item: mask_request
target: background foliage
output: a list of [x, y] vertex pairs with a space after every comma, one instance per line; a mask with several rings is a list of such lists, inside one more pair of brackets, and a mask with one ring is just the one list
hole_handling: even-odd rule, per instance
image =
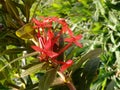
[[[120, 0], [0, 0], [0, 69], [0, 89], [7, 90], [15, 88], [19, 90], [37, 90], [39, 85], [38, 84], [39, 80], [45, 72], [43, 71], [37, 71], [41, 68], [41, 64], [38, 64], [38, 60], [33, 56], [28, 54], [34, 51], [30, 47], [32, 43], [30, 41], [21, 39], [16, 36], [15, 32], [24, 25], [30, 22], [33, 17], [46, 16], [55, 16], [65, 18], [68, 23], [75, 34], [83, 34], [82, 44], [83, 42], [83, 48], [71, 47], [68, 52], [65, 53], [67, 59], [72, 59], [75, 61], [74, 65], [67, 71], [72, 71], [71, 77], [74, 84], [77, 90], [120, 90], [120, 57], [120, 18], [120, 10], [119, 8], [120, 4]], [[66, 85], [62, 84], [63, 85], [52, 85], [50, 90], [69, 90]], [[3, 69], [3, 68], [7, 63], [7, 67]], [[17, 57], [19, 60], [14, 61]], [[20, 58], [21, 56], [25, 56], [24, 58]], [[22, 73], [23, 70], [26, 73]], [[20, 77], [21, 75], [26, 77]], [[8, 64], [12, 62], [15, 63]]]

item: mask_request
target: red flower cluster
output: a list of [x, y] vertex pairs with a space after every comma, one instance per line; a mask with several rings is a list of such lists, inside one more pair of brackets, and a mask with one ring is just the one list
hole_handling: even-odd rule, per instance
[[[73, 33], [64, 19], [55, 17], [41, 17], [41, 20], [34, 19], [32, 20], [35, 25], [33, 28], [36, 30], [37, 34], [37, 38], [38, 42], [36, 46], [32, 46], [33, 49], [39, 52], [40, 52], [40, 56], [39, 56], [41, 61], [45, 61], [49, 62], [49, 61], [56, 64], [61, 66], [60, 69], [61, 72], [65, 71], [65, 70], [73, 64], [73, 61], [71, 60], [69, 60], [65, 62], [62, 60], [63, 61], [58, 61], [57, 58], [58, 57], [73, 44], [78, 45], [76, 46], [82, 47], [82, 45], [78, 42], [82, 37], [81, 35], [75, 36], [74, 37]], [[63, 36], [64, 34], [68, 34], [69, 38], [64, 38], [64, 42], [62, 42], [60, 43], [68, 42], [67, 45], [66, 45], [59, 49], [61, 50], [55, 50], [53, 49], [57, 49], [59, 48], [59, 44], [58, 42], [62, 34]], [[57, 31], [53, 30], [53, 26], [55, 23], [61, 25], [60, 29]], [[58, 46], [58, 48], [56, 48], [54, 47]]]

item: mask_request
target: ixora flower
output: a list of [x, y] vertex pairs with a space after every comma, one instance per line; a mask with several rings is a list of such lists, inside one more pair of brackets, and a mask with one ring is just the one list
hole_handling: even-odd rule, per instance
[[[35, 29], [36, 33], [36, 40], [37, 44], [33, 46], [31, 46], [34, 50], [40, 53], [39, 57], [41, 62], [42, 61], [49, 62], [55, 64], [60, 65], [60, 71], [63, 72], [73, 64], [73, 61], [71, 60], [67, 60], [65, 63], [64, 60], [58, 60], [59, 56], [63, 53], [70, 47], [74, 44], [80, 47], [81, 49], [82, 45], [77, 41], [79, 40], [83, 37], [80, 35], [74, 36], [74, 34], [73, 33], [64, 19], [55, 17], [41, 17], [41, 20], [36, 20], [38, 19], [33, 18], [34, 27], [33, 28]], [[61, 48], [61, 43], [63, 43], [66, 42], [68, 43], [66, 45], [62, 45], [62, 46]], [[69, 38], [64, 37], [66, 33], [67, 34], [69, 34], [65, 36], [69, 36]], [[62, 40], [60, 40], [61, 38], [62, 36]], [[60, 27], [57, 27], [58, 26]]]

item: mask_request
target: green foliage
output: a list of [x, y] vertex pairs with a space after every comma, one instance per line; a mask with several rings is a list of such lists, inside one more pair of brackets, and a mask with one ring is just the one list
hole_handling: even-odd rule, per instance
[[[86, 63], [84, 66], [84, 68], [81, 68], [77, 69], [73, 74], [72, 72], [72, 77], [74, 84], [75, 85], [76, 85], [77, 90], [81, 89], [80, 88], [84, 90], [88, 90], [90, 87], [90, 83], [91, 85], [92, 81], [96, 79], [98, 73], [97, 72], [98, 66], [99, 68], [100, 60], [98, 58], [94, 58], [92, 59], [87, 62]], [[79, 79], [76, 79], [77, 78]]]
[[[1, 0], [0, 3], [0, 61], [0, 89], [4, 88], [4, 90], [8, 90], [8, 88], [23, 90], [21, 89], [25, 90], [31, 88], [31, 90], [36, 90], [36, 88], [40, 90], [47, 90], [50, 86], [52, 90], [67, 90], [68, 86], [56, 76], [56, 70], [51, 67], [45, 67], [49, 64], [38, 63], [36, 57], [38, 53], [31, 53], [32, 51], [30, 47], [32, 43], [28, 40], [26, 38], [31, 38], [33, 33], [30, 24], [32, 18], [42, 16], [55, 16], [65, 18], [68, 23], [73, 31], [77, 34], [82, 34], [83, 38], [81, 42], [83, 43], [83, 48], [72, 47], [64, 54], [66, 55], [65, 60], [70, 59], [74, 60], [73, 66], [66, 71], [70, 77], [77, 90], [119, 90], [120, 88], [120, 41], [120, 18], [119, 20], [120, 12], [120, 1], [114, 0]], [[53, 81], [58, 79], [61, 83], [56, 85], [52, 84], [57, 82]], [[36, 78], [36, 73], [43, 73], [43, 75], [37, 75], [41, 78]], [[18, 38], [15, 33], [18, 28], [20, 32], [18, 34]], [[21, 33], [25, 33], [25, 36], [21, 37]], [[31, 54], [24, 54], [24, 50]], [[28, 83], [29, 81], [33, 83], [30, 86]], [[22, 65], [25, 59], [25, 64], [23, 67]], [[41, 70], [42, 67], [45, 71]], [[21, 39], [25, 38], [25, 41]], [[21, 30], [24, 31], [25, 32], [21, 32]]]
[[39, 85], [39, 90], [48, 90], [51, 84], [54, 80], [56, 75], [56, 71], [58, 71], [56, 69], [52, 69], [50, 70], [46, 73], [45, 74], [43, 77], [41, 77]]

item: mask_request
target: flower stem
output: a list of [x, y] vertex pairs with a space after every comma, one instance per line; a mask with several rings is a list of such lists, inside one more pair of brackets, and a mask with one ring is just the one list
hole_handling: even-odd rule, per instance
[[76, 90], [76, 89], [72, 82], [68, 82], [66, 83], [70, 90]]

